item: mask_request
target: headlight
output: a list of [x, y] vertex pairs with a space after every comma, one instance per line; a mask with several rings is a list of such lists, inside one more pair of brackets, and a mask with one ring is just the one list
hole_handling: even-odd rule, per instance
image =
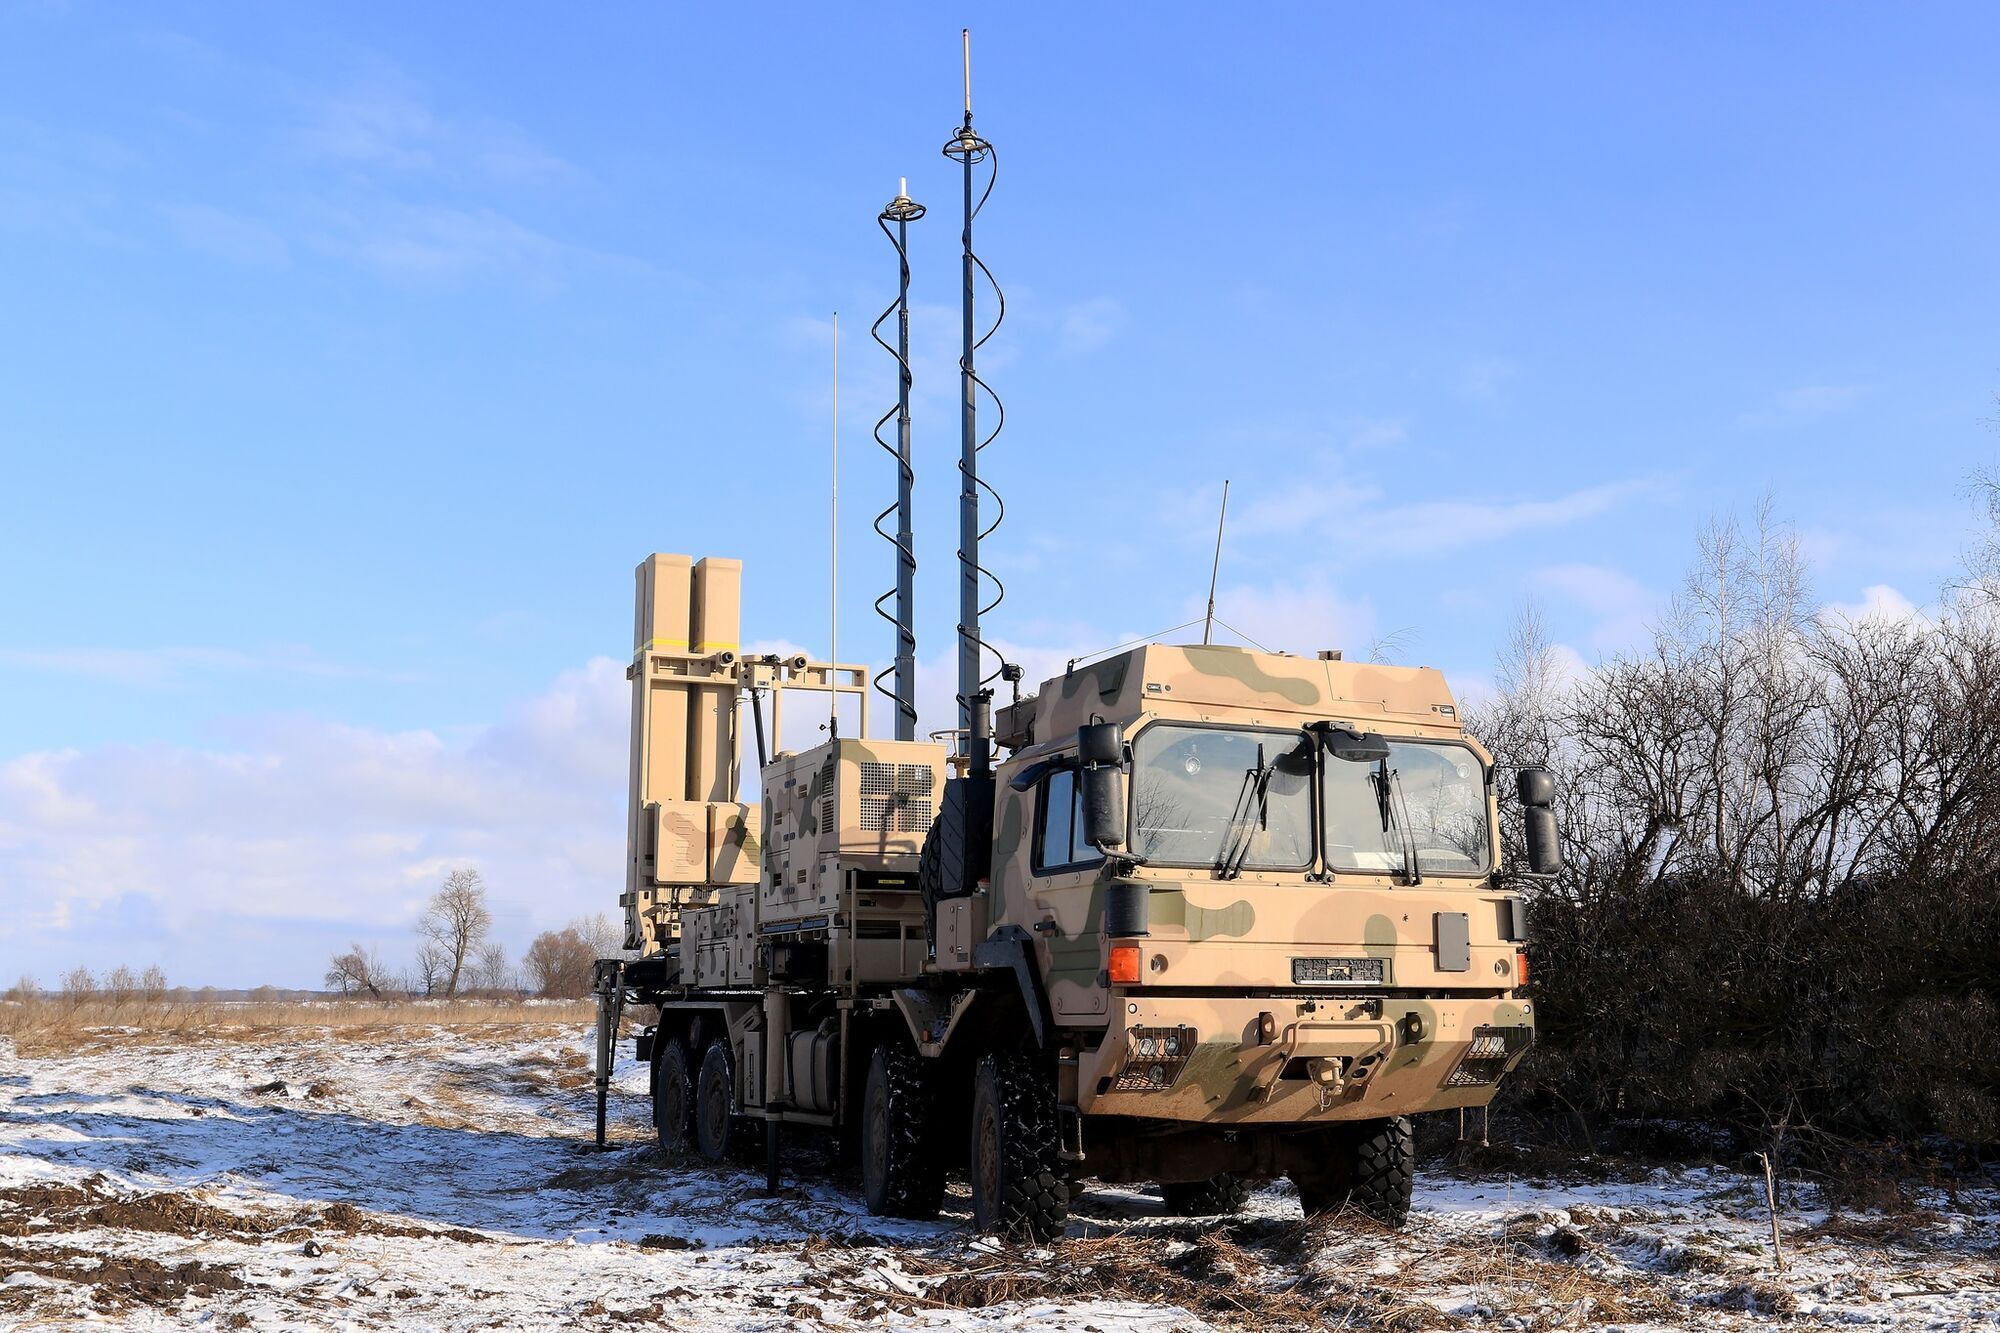
[[1134, 1028], [1127, 1031], [1127, 1056], [1123, 1067], [1114, 1080], [1113, 1091], [1156, 1091], [1169, 1089], [1175, 1085], [1198, 1041], [1198, 1034], [1191, 1027], [1180, 1026], [1171, 1028]]

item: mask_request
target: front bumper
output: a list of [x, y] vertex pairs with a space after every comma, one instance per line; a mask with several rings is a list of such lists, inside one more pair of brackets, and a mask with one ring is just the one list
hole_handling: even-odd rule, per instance
[[1117, 993], [1111, 1023], [1098, 1049], [1078, 1051], [1077, 1105], [1085, 1114], [1212, 1124], [1296, 1124], [1372, 1118], [1488, 1104], [1504, 1074], [1523, 1058], [1533, 1039], [1531, 1004], [1521, 999], [1404, 999], [1293, 994], [1218, 998]]

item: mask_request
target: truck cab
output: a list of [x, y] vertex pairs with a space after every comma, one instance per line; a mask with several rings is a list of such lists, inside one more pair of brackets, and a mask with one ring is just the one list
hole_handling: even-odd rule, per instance
[[[1158, 1179], [1162, 1153], [1222, 1160], [1253, 1174], [1287, 1155], [1243, 1130], [1301, 1128], [1484, 1105], [1533, 1040], [1532, 1003], [1522, 995], [1525, 933], [1518, 896], [1496, 883], [1500, 852], [1493, 760], [1465, 731], [1439, 672], [1208, 646], [1147, 645], [1070, 672], [999, 715], [995, 738], [1014, 750], [997, 768], [991, 875], [986, 890], [950, 910], [1030, 943], [1065, 1072], [1058, 1100], [1080, 1118], [1085, 1158], [1101, 1178]], [[1091, 728], [1115, 728], [1121, 844], [1093, 843], [1087, 831], [1081, 734]]]

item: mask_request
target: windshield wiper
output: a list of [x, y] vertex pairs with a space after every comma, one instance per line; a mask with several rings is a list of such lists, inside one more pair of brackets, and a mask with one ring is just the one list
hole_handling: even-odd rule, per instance
[[[1411, 885], [1422, 884], [1416, 844], [1398, 769], [1391, 769], [1386, 758], [1378, 761], [1376, 773], [1369, 776], [1375, 788], [1382, 831], [1386, 834], [1393, 830], [1397, 833], [1403, 857], [1405, 882]], [[1400, 816], [1392, 807], [1392, 786], [1395, 805], [1400, 807]]]
[[1240, 874], [1255, 840], [1255, 831], [1269, 829], [1269, 788], [1274, 776], [1280, 772], [1297, 778], [1310, 774], [1316, 754], [1311, 737], [1304, 737], [1299, 744], [1267, 761], [1264, 743], [1258, 743], [1256, 764], [1247, 770], [1221, 844], [1222, 849], [1215, 868], [1219, 878], [1232, 879]]
[[[1247, 769], [1226, 829], [1215, 869], [1219, 879], [1231, 879], [1238, 877], [1254, 840], [1255, 829], [1268, 827], [1268, 787], [1275, 765], [1266, 762], [1264, 747], [1260, 741], [1257, 750], [1257, 763]], [[1253, 813], [1257, 823], [1251, 824]]]

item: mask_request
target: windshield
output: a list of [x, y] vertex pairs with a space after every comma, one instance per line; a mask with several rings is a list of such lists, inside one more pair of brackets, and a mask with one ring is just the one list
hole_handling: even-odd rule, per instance
[[1328, 754], [1322, 770], [1326, 863], [1333, 870], [1400, 872], [1406, 865], [1405, 830], [1414, 839], [1417, 869], [1424, 874], [1465, 875], [1484, 873], [1490, 857], [1483, 767], [1474, 753], [1462, 744], [1389, 741], [1389, 757], [1375, 762], [1353, 762]]
[[1313, 819], [1311, 788], [1315, 744], [1303, 731], [1219, 728], [1157, 723], [1143, 730], [1134, 744], [1134, 827], [1131, 850], [1152, 864], [1215, 867], [1227, 874], [1243, 869], [1300, 870], [1312, 865]]

